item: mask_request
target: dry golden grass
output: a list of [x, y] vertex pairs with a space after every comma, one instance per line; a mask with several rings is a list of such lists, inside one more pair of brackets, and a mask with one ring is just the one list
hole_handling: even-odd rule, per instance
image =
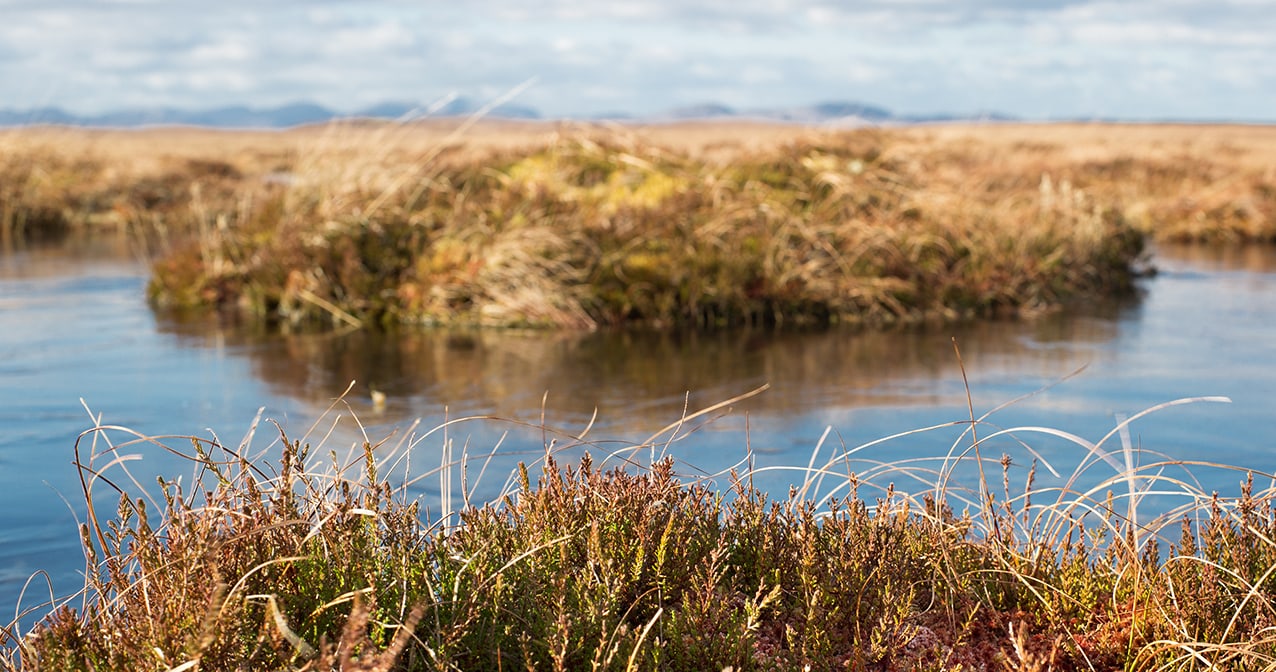
[[1100, 200], [1118, 204], [1124, 215], [1158, 241], [1242, 242], [1276, 240], [1276, 127], [1239, 125], [1012, 124], [987, 126], [949, 126], [909, 129], [903, 132], [921, 146], [965, 146], [978, 157], [973, 160], [991, 175], [1050, 176], [1056, 188], [1066, 182]]
[[[690, 122], [642, 125], [594, 122], [534, 122], [485, 120], [464, 129], [462, 121], [448, 119], [399, 124], [379, 122], [349, 122], [279, 131], [215, 130], [184, 127], [126, 130], [37, 127], [0, 130], [0, 162], [44, 169], [50, 199], [59, 195], [55, 167], [77, 164], [78, 189], [108, 194], [131, 182], [163, 176], [193, 178], [185, 173], [205, 162], [225, 163], [249, 182], [316, 163], [349, 162], [351, 171], [378, 165], [384, 170], [399, 170], [423, 157], [480, 160], [499, 152], [540, 147], [564, 138], [589, 138], [665, 148], [711, 162], [728, 162], [796, 142], [832, 142], [849, 130], [754, 122]], [[1119, 198], [1123, 207], [1139, 216], [1155, 206], [1166, 212], [1172, 205], [1207, 214], [1211, 207], [1257, 208], [1276, 184], [1276, 127], [1247, 125], [1056, 124], [956, 124], [878, 129], [897, 155], [941, 176], [964, 175], [975, 184], [1019, 178], [1035, 185], [1047, 174], [1056, 187], [1066, 181], [1094, 196]], [[1244, 215], [1257, 220], [1251, 228], [1261, 239], [1273, 229], [1271, 210]], [[1189, 237], [1176, 227], [1165, 233], [1160, 226], [1176, 222], [1140, 221], [1157, 238]], [[1202, 231], [1199, 238], [1225, 238], [1240, 234]]]
[[[89, 157], [110, 161], [119, 169], [134, 171], [161, 167], [165, 159], [221, 159], [248, 173], [270, 168], [270, 159], [342, 145], [366, 151], [388, 137], [394, 141], [394, 148], [377, 147], [376, 153], [418, 155], [449, 145], [472, 151], [506, 150], [541, 145], [557, 137], [630, 137], [637, 141], [698, 155], [720, 155], [767, 150], [789, 142], [835, 137], [856, 129], [822, 128], [760, 122], [685, 122], [662, 124], [630, 124], [606, 122], [548, 122], [484, 120], [458, 133], [462, 121], [450, 119], [397, 124], [378, 122], [347, 122], [277, 131], [222, 130], [181, 127], [124, 130], [42, 127], [0, 129], [0, 147], [7, 155], [38, 149], [68, 158]], [[1276, 169], [1276, 126], [1072, 123], [952, 124], [875, 128], [921, 148], [939, 150], [985, 146], [1009, 167], [1040, 168], [1042, 157], [1059, 166], [1127, 157], [1141, 159], [1190, 159], [1238, 168]]]
[[406, 124], [351, 122], [276, 132], [238, 132], [186, 129], [126, 131], [38, 128], [0, 133], [0, 227], [7, 242], [39, 231], [126, 228], [160, 252], [152, 296], [161, 306], [229, 308], [274, 323], [397, 323], [589, 326], [637, 322], [710, 326], [742, 322], [879, 324], [1036, 313], [1082, 297], [1126, 291], [1145, 236], [1162, 241], [1266, 241], [1276, 239], [1276, 128], [1247, 126], [963, 125], [847, 130], [754, 123], [638, 125], [441, 120]]

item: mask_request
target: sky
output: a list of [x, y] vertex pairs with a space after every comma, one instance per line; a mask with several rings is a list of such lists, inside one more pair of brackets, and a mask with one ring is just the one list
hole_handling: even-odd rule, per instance
[[580, 0], [199, 0], [0, 0], [0, 109], [22, 110], [54, 105], [82, 115], [136, 107], [206, 108], [229, 105], [267, 107], [305, 100], [347, 113], [389, 100], [429, 104], [456, 95], [481, 103], [518, 91], [515, 101], [553, 118], [624, 113], [641, 116], [712, 102], [743, 110], [852, 101], [878, 105], [903, 115], [994, 112], [1040, 120], [1088, 118], [1276, 121], [1276, 0], [670, 0], [609, 2]]

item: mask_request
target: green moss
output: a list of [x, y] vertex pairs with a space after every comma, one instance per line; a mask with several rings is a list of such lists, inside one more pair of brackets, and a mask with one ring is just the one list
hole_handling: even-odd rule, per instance
[[566, 143], [523, 158], [509, 167], [506, 172], [512, 182], [534, 190], [541, 190], [560, 200], [576, 204], [583, 209], [596, 209], [604, 214], [614, 213], [623, 208], [655, 208], [687, 184], [677, 173], [682, 167], [676, 164], [659, 165], [624, 152], [588, 143]]

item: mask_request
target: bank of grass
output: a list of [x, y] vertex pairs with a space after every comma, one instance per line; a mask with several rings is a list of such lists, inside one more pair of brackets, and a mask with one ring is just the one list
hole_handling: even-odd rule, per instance
[[[1276, 515], [1269, 475], [1235, 471], [1242, 488], [1235, 499], [1201, 492], [1190, 471], [1218, 467], [1165, 460], [1143, 465], [1128, 443], [1115, 447], [1070, 436], [1079, 465], [1056, 486], [1037, 486], [1035, 476], [1056, 469], [1046, 462], [984, 453], [993, 430], [973, 421], [949, 454], [927, 461], [885, 463], [868, 458], [872, 446], [815, 454], [787, 495], [769, 497], [753, 486], [768, 471], [743, 461], [737, 470], [707, 478], [681, 476], [662, 452], [688, 450], [694, 417], [647, 443], [617, 451], [562, 435], [536, 463], [519, 467], [490, 502], [470, 501], [482, 457], [417, 476], [402, 470], [411, 442], [365, 444], [348, 458], [280, 435], [278, 460], [248, 459], [249, 440], [237, 449], [194, 437], [187, 444], [196, 479], [161, 479], [157, 488], [143, 488], [122, 468], [139, 445], [180, 447], [144, 436], [120, 443], [109, 426], [86, 432], [78, 451], [90, 518], [81, 531], [88, 567], [84, 593], [59, 607], [28, 634], [5, 629], [0, 664], [13, 669], [711, 670], [1270, 670], [1276, 661]], [[1153, 516], [1138, 508], [1150, 495], [1182, 501]], [[435, 498], [410, 494], [411, 484], [442, 476]], [[1030, 441], [1032, 435], [1067, 436], [1055, 429], [1021, 428], [1002, 432]], [[963, 487], [955, 473], [977, 468], [978, 476]], [[1111, 478], [1093, 477], [1095, 465], [1113, 465]], [[114, 516], [100, 502], [103, 496], [119, 501]], [[558, 458], [592, 449], [566, 466]], [[90, 455], [89, 441], [110, 446]]]
[[137, 132], [30, 130], [4, 133], [0, 207], [6, 239], [36, 231], [128, 228], [158, 253], [150, 294], [156, 305], [177, 309], [224, 310], [282, 325], [410, 324], [590, 327], [626, 324], [709, 326], [737, 324], [884, 324], [1032, 313], [1100, 295], [1129, 291], [1146, 240], [1232, 242], [1276, 240], [1276, 141], [1271, 128], [1076, 125], [944, 127], [833, 132], [785, 126], [697, 124], [645, 127], [483, 123], [462, 133], [448, 121], [406, 125], [346, 124], [274, 133], [221, 132], [174, 129]]
[[150, 294], [160, 306], [230, 306], [264, 319], [293, 323], [476, 325], [588, 328], [639, 323], [658, 326], [878, 324], [954, 320], [1044, 310], [1088, 295], [1129, 292], [1144, 238], [1119, 212], [1076, 192], [1043, 204], [1037, 184], [1024, 193], [931, 179], [925, 170], [894, 154], [889, 138], [873, 132], [816, 141], [797, 141], [718, 165], [652, 145], [620, 139], [563, 138], [543, 146], [446, 162], [427, 159], [396, 179], [358, 182], [318, 180], [316, 186], [279, 192], [237, 220], [227, 220], [157, 264]]
[[0, 132], [0, 242], [5, 250], [54, 240], [67, 235], [92, 235], [105, 231], [128, 231], [157, 240], [171, 234], [183, 237], [191, 232], [190, 224], [201, 201], [213, 201], [226, 208], [235, 202], [245, 177], [239, 170], [250, 163], [213, 143], [196, 142], [201, 135], [189, 132], [170, 139], [165, 133], [88, 131], [68, 129], [11, 129]]

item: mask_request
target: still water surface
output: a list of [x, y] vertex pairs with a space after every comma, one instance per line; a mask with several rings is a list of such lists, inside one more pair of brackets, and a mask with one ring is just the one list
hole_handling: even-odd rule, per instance
[[[1169, 408], [1132, 423], [1130, 440], [1150, 463], [1157, 452], [1175, 459], [1220, 462], [1271, 472], [1276, 422], [1276, 253], [1266, 247], [1230, 251], [1180, 247], [1157, 252], [1159, 275], [1146, 281], [1142, 297], [1029, 322], [982, 324], [919, 332], [773, 334], [743, 331], [715, 334], [459, 332], [358, 333], [285, 335], [157, 316], [143, 302], [146, 271], [115, 241], [74, 247], [0, 253], [0, 623], [9, 620], [24, 582], [37, 570], [47, 570], [59, 595], [77, 589], [83, 564], [74, 525], [84, 515], [72, 451], [77, 437], [94, 423], [91, 414], [148, 435], [200, 435], [238, 446], [259, 410], [298, 438], [324, 418], [308, 438], [317, 441], [337, 422], [325, 448], [349, 448], [365, 430], [373, 442], [390, 436], [387, 446], [412, 445], [413, 472], [439, 463], [445, 436], [426, 432], [446, 420], [484, 414], [503, 419], [455, 424], [447, 431], [455, 453], [481, 454], [501, 446], [477, 495], [496, 491], [517, 460], [535, 460], [549, 437], [566, 446], [597, 415], [588, 436], [595, 456], [651, 436], [679, 417], [768, 384], [767, 391], [688, 424], [678, 441], [656, 448], [677, 458], [684, 474], [712, 473], [741, 461], [750, 450], [756, 465], [806, 466], [819, 446], [818, 464], [842, 450], [904, 431], [968, 418], [966, 388], [952, 342], [960, 345], [976, 416], [1033, 391], [1033, 395], [995, 412], [978, 431], [1041, 424], [1097, 441], [1124, 417], [1173, 399], [1209, 395], [1229, 396], [1232, 404], [1200, 403]], [[856, 453], [836, 469], [873, 474], [875, 464], [946, 455], [963, 427], [906, 436]], [[1077, 445], [1037, 433], [1019, 437], [1066, 477], [1086, 455]], [[129, 463], [143, 483], [190, 473], [191, 467], [155, 448], [133, 446], [142, 461]], [[1195, 468], [1201, 489], [1234, 494], [1240, 473]], [[757, 483], [779, 495], [803, 477], [793, 471], [763, 471]], [[1019, 479], [1033, 456], [1012, 441], [988, 445], [987, 453], [1012, 453]], [[1114, 471], [1103, 462], [1087, 471], [1083, 481], [1097, 484]], [[251, 445], [266, 450], [275, 429], [263, 424]], [[43, 579], [22, 601], [29, 605], [49, 596]], [[919, 487], [897, 470], [878, 479]], [[371, 386], [387, 394], [384, 408], [372, 405]], [[427, 478], [417, 488], [428, 501], [437, 482]], [[324, 414], [352, 381], [357, 381], [343, 403]]]

